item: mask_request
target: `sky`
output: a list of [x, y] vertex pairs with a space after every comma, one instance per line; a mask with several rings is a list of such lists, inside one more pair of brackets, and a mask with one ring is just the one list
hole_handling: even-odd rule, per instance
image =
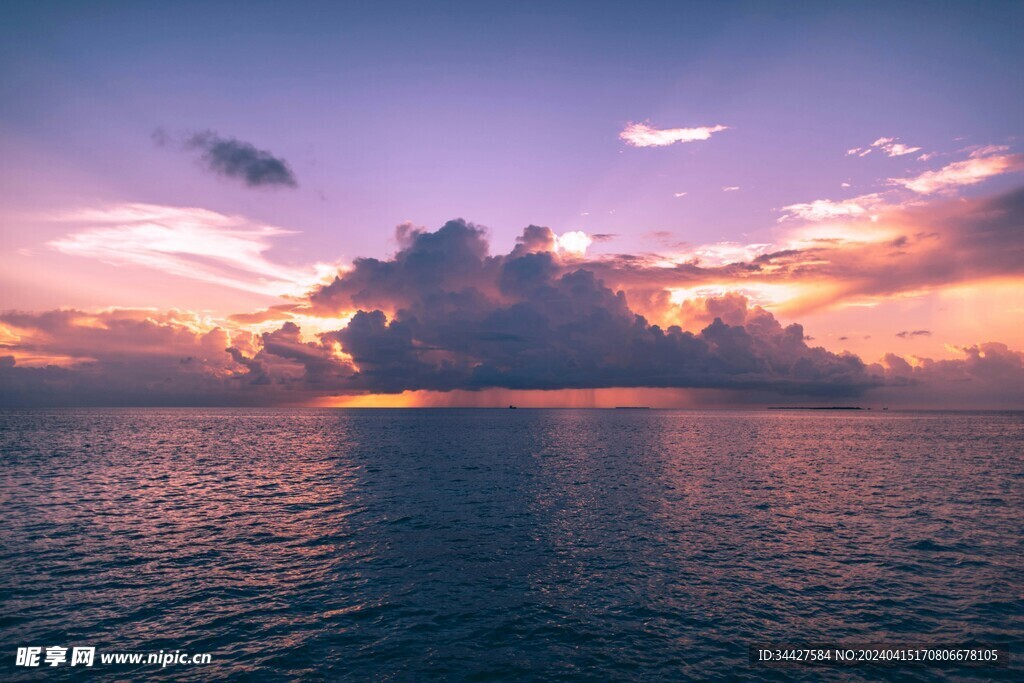
[[374, 405], [715, 406], [832, 403], [903, 406], [1024, 408], [1024, 145], [1021, 128], [1024, 7], [1019, 3], [468, 2], [286, 3], [7, 2], [0, 9], [0, 381], [4, 405]]

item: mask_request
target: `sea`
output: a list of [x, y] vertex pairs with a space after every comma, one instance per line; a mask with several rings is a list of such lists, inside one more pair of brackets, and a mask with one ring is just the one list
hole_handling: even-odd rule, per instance
[[[322, 681], [1023, 680], [1024, 670], [1024, 413], [958, 413], [770, 410], [190, 409], [98, 409], [0, 412], [0, 659], [2, 680], [108, 679]], [[773, 644], [853, 648], [873, 644], [899, 649], [973, 645], [1005, 649], [1002, 666], [922, 663], [764, 664], [750, 654]], [[110, 653], [208, 655], [209, 661], [101, 662]], [[75, 647], [94, 648], [94, 663], [70, 665]], [[68, 661], [46, 664], [52, 648], [67, 648]], [[33, 646], [39, 648], [39, 666], [29, 666]]]

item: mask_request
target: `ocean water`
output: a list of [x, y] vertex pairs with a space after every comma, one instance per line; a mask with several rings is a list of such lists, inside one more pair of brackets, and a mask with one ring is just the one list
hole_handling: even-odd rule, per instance
[[[170, 680], [879, 680], [1022, 679], [1024, 650], [1024, 414], [506, 410], [139, 410], [0, 412], [2, 530], [0, 534], [0, 671], [5, 680], [67, 679], [82, 669], [14, 667], [17, 646], [94, 645], [98, 651], [211, 653], [208, 665], [99, 665], [89, 672], [118, 680], [154, 675]], [[996, 643], [1014, 649], [1011, 668], [773, 669], [749, 665], [747, 647], [765, 641], [861, 643]]]

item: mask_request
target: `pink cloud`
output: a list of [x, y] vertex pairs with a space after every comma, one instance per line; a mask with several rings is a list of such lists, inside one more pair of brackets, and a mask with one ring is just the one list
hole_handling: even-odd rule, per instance
[[940, 169], [926, 172], [910, 178], [892, 178], [889, 182], [906, 188], [920, 194], [930, 194], [957, 187], [976, 184], [991, 177], [1024, 169], [1024, 155], [1000, 153], [1006, 148], [986, 148], [976, 151], [966, 160], [951, 163]]

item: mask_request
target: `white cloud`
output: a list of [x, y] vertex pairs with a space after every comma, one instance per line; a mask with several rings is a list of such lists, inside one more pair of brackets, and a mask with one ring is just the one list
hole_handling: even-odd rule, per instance
[[896, 157], [914, 153], [920, 151], [921, 147], [911, 147], [900, 142], [898, 142], [898, 138], [879, 137], [870, 146], [862, 148], [858, 147], [847, 150], [846, 155], [862, 157], [869, 155], [875, 149], [879, 149], [890, 157]]
[[911, 178], [890, 178], [890, 184], [902, 186], [920, 194], [929, 194], [959, 186], [976, 184], [992, 176], [1024, 169], [1024, 155], [999, 153], [1007, 149], [1004, 147], [989, 147], [975, 150], [969, 159], [952, 163], [938, 170], [926, 172]]
[[871, 147], [878, 148], [884, 152], [890, 157], [902, 156], [920, 151], [921, 147], [911, 147], [899, 142], [897, 138], [888, 138], [882, 137], [873, 142]]
[[723, 192], [729, 192], [741, 190], [739, 186], [725, 186], [721, 188]]
[[300, 294], [326, 276], [337, 272], [337, 265], [317, 264], [307, 267], [292, 267], [274, 263], [265, 256], [273, 238], [296, 233], [291, 231], [203, 209], [174, 207], [146, 204], [124, 204], [97, 209], [84, 209], [58, 215], [56, 220], [78, 225], [84, 228], [62, 238], [50, 241], [48, 245], [65, 254], [95, 259], [111, 265], [145, 267], [182, 277], [209, 282], [237, 289], [271, 295]]
[[729, 129], [723, 125], [708, 126], [689, 128], [656, 129], [646, 123], [630, 123], [619, 133], [619, 138], [628, 144], [637, 147], [655, 147], [709, 139], [711, 135]]
[[676, 198], [680, 198], [686, 196], [688, 193], [685, 191], [681, 192], [675, 192], [674, 195]]
[[818, 221], [842, 218], [862, 217], [884, 202], [878, 194], [869, 194], [850, 199], [839, 201], [823, 199], [805, 203], [792, 204], [781, 208], [785, 214], [778, 220], [781, 222], [793, 218], [797, 218], [809, 221]]

